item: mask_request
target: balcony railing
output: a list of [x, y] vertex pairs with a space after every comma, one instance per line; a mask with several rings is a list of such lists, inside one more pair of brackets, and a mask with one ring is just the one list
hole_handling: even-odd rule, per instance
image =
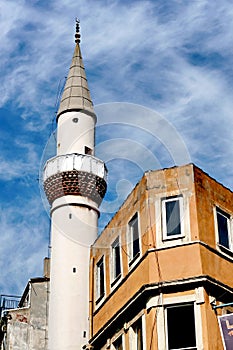
[[57, 156], [52, 158], [47, 161], [44, 167], [44, 182], [51, 176], [61, 172], [70, 171], [75, 170], [88, 172], [96, 175], [102, 178], [106, 181], [107, 171], [104, 162], [92, 156], [74, 153], [74, 154], [63, 155]]
[[14, 309], [18, 307], [19, 302], [21, 298], [22, 297], [17, 296], [7, 295], [1, 295], [0, 298], [0, 314], [1, 316], [2, 312], [10, 309]]

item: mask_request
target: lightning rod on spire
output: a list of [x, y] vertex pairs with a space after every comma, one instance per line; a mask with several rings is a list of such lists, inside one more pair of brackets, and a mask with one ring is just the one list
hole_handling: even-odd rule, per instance
[[80, 22], [76, 17], [76, 28], [75, 39], [75, 43], [78, 44], [80, 43], [80, 36], [81, 38], [80, 31]]

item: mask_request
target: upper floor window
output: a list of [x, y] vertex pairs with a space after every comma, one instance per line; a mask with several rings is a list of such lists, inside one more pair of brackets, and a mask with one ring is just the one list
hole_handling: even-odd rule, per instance
[[97, 268], [96, 273], [96, 297], [97, 301], [103, 297], [105, 292], [105, 284], [104, 267], [104, 257], [102, 256], [100, 260], [98, 262], [96, 268]]
[[128, 234], [129, 252], [129, 257], [130, 261], [131, 261], [139, 255], [140, 251], [139, 232], [139, 225], [138, 214], [137, 212], [129, 222], [128, 225]]
[[173, 197], [167, 198], [162, 201], [162, 218], [163, 238], [166, 239], [173, 238], [177, 238], [183, 235], [183, 197], [179, 196], [180, 197]]
[[195, 323], [194, 304], [183, 304], [179, 305], [170, 306], [166, 308], [167, 340], [167, 350], [174, 350], [183, 349], [196, 350], [197, 348], [196, 334]]
[[117, 238], [112, 245], [112, 280], [114, 281], [118, 277], [121, 275], [121, 261], [120, 250], [120, 246], [119, 237], [117, 237]]
[[230, 216], [229, 214], [223, 211], [219, 208], [216, 208], [217, 227], [218, 233], [218, 241], [219, 245], [228, 249], [231, 249], [232, 247], [231, 233]]

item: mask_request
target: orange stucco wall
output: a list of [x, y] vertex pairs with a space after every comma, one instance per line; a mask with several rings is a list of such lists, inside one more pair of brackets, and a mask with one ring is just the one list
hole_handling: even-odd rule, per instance
[[199, 234], [199, 239], [204, 242], [213, 247], [216, 248], [216, 238], [214, 216], [214, 207], [218, 206], [222, 209], [232, 214], [233, 212], [233, 207], [232, 192], [200, 170], [199, 168], [194, 167], [194, 176], [196, 197], [197, 219]]

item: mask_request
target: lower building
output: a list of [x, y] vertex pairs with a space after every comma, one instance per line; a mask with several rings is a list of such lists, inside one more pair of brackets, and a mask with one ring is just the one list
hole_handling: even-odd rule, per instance
[[17, 307], [13, 309], [2, 309], [2, 320], [5, 321], [3, 334], [4, 338], [1, 350], [47, 350], [48, 333], [48, 308], [49, 286], [49, 260], [45, 259], [44, 277], [34, 278], [30, 279], [19, 302]]
[[7, 318], [8, 309], [9, 310], [17, 308], [18, 305], [21, 298], [20, 296], [3, 294], [1, 295], [0, 296], [0, 348], [1, 350], [5, 350], [7, 346], [6, 343], [7, 323], [8, 319]]

